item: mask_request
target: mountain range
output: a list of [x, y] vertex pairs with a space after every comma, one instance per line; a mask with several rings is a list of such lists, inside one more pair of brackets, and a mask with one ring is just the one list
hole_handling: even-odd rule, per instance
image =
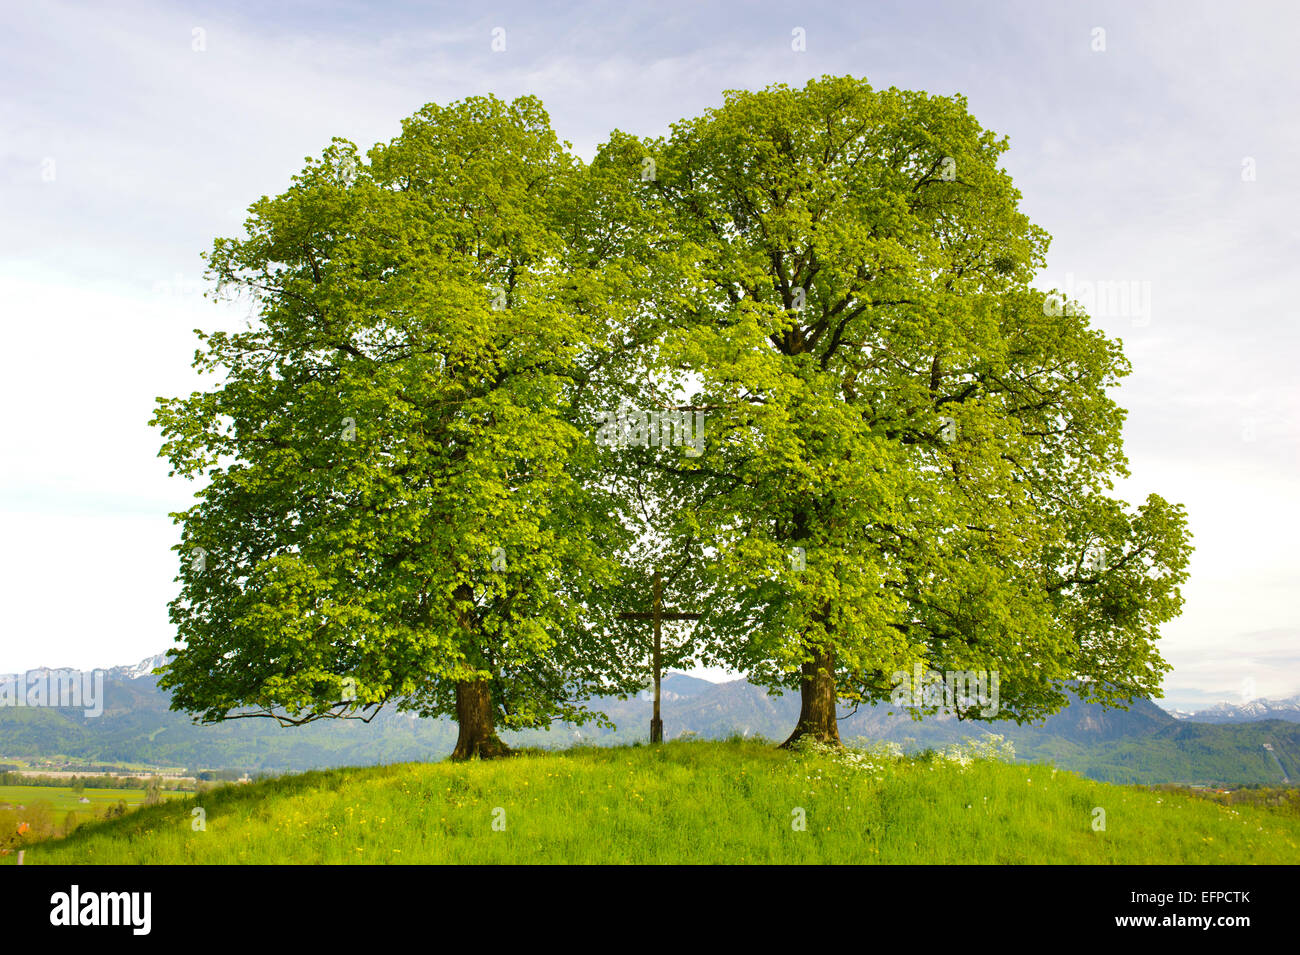
[[[213, 725], [194, 725], [186, 714], [174, 712], [151, 671], [164, 661], [162, 655], [105, 671], [102, 715], [93, 718], [80, 709], [0, 707], [0, 758], [62, 758], [68, 761], [273, 772], [442, 758], [451, 752], [457, 734], [454, 723], [383, 710], [369, 724], [354, 720], [326, 720], [299, 727], [281, 727], [266, 719], [236, 719]], [[907, 711], [887, 703], [844, 711], [839, 726], [842, 740], [895, 741], [908, 750], [937, 748], [993, 732], [1014, 743], [1018, 758], [1053, 765], [1104, 781], [1125, 783], [1278, 784], [1300, 774], [1300, 732], [1295, 699], [1235, 707], [1226, 704], [1179, 719], [1143, 698], [1123, 709], [1107, 708], [1072, 697], [1070, 705], [1036, 725], [1007, 722], [978, 723], [934, 716], [917, 721]], [[667, 739], [690, 734], [708, 739], [738, 736], [783, 740], [798, 719], [798, 694], [775, 695], [744, 680], [715, 683], [671, 672], [663, 680], [663, 712]], [[625, 744], [647, 738], [651, 707], [647, 693], [630, 699], [603, 699], [590, 704], [610, 717], [617, 729], [560, 725], [549, 730], [502, 734], [510, 745], [556, 748], [577, 744]]]
[[1174, 710], [1170, 713], [1176, 718], [1208, 723], [1234, 723], [1273, 719], [1278, 719], [1294, 722], [1300, 722], [1300, 695], [1288, 699], [1272, 700], [1257, 699], [1241, 704], [1221, 702], [1211, 707], [1190, 712]]

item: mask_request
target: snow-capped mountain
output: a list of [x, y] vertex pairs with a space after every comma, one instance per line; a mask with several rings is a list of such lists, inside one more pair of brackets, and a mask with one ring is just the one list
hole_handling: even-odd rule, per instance
[[1188, 719], [1206, 723], [1234, 723], [1276, 719], [1292, 722], [1300, 722], [1300, 695], [1285, 699], [1273, 700], [1258, 699], [1240, 704], [1222, 702], [1208, 708], [1189, 713], [1182, 711], [1172, 711], [1171, 715], [1178, 719]]
[[[153, 669], [162, 665], [166, 662], [165, 652], [146, 658], [135, 664], [110, 667], [104, 670], [105, 675], [119, 679], [137, 679], [150, 674]], [[0, 680], [21, 681], [35, 677], [39, 678], [53, 674], [84, 672], [72, 667], [40, 667], [23, 674], [0, 674]]]
[[166, 661], [166, 653], [161, 653], [144, 659], [135, 665], [114, 667], [106, 671], [109, 675], [119, 679], [137, 679], [151, 674], [152, 670], [163, 665]]

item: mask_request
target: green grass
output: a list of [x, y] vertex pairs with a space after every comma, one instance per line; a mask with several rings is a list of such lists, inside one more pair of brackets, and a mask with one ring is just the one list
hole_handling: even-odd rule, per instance
[[[15, 807], [22, 805], [28, 806], [43, 800], [51, 804], [56, 825], [62, 827], [68, 811], [75, 811], [80, 819], [88, 819], [90, 815], [108, 805], [114, 805], [123, 800], [130, 809], [143, 804], [147, 793], [142, 789], [114, 789], [86, 788], [82, 794], [75, 794], [71, 787], [0, 785], [0, 807], [7, 805]], [[163, 798], [174, 798], [183, 797], [188, 794], [164, 791]], [[79, 802], [82, 795], [91, 801], [87, 804]]]
[[[82, 827], [73, 836], [36, 845], [26, 853], [29, 864], [54, 863], [783, 863], [1300, 863], [1300, 818], [1260, 807], [1230, 808], [1176, 794], [1109, 785], [1043, 767], [977, 760], [965, 766], [934, 756], [906, 759], [871, 756], [863, 769], [820, 754], [793, 754], [756, 742], [674, 742], [660, 747], [588, 748], [487, 762], [414, 764], [308, 773], [221, 789]], [[192, 829], [192, 808], [206, 812], [206, 831]], [[1105, 809], [1106, 831], [1093, 831], [1094, 807]], [[805, 811], [806, 831], [793, 829], [798, 809]]]

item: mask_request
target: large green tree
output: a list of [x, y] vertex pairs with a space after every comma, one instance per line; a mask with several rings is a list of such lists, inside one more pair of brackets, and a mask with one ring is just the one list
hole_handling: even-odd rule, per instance
[[[704, 453], [690, 462], [645, 461], [670, 549], [695, 554], [693, 588], [711, 608], [700, 634], [700, 654], [774, 688], [799, 688], [802, 712], [792, 736], [838, 742], [836, 703], [889, 700], [903, 672], [996, 671], [1000, 680], [997, 718], [1033, 719], [1061, 708], [1072, 686], [1089, 700], [1113, 703], [1156, 692], [1167, 666], [1157, 651], [1158, 626], [1178, 613], [1189, 548], [1183, 510], [1153, 494], [1136, 509], [1108, 496], [1116, 476], [1128, 474], [1120, 436], [1124, 414], [1108, 394], [1129, 369], [1118, 344], [1090, 326], [1086, 316], [1029, 286], [1043, 261], [1049, 238], [1017, 209], [1019, 195], [998, 159], [1008, 145], [975, 122], [963, 99], [872, 88], [863, 80], [827, 77], [805, 85], [727, 94], [724, 105], [676, 125], [666, 138], [641, 142], [619, 135], [603, 151], [605, 162], [620, 164], [636, 221], [665, 222], [677, 239], [675, 280], [661, 284], [652, 360], [643, 380], [694, 383], [691, 405], [708, 415]], [[983, 718], [989, 708], [955, 701], [960, 717]]]
[[174, 472], [204, 480], [193, 507], [175, 516], [182, 527], [180, 594], [170, 607], [180, 642], [161, 679], [177, 707], [208, 721], [259, 715], [294, 724], [324, 717], [370, 718], [384, 705], [459, 721], [456, 758], [504, 754], [497, 730], [590, 718], [582, 700], [643, 686], [635, 652], [620, 644], [613, 602], [594, 597], [619, 590], [620, 558], [628, 543], [619, 496], [605, 490], [590, 420], [613, 380], [605, 370], [620, 324], [592, 305], [619, 283], [603, 271], [595, 237], [600, 217], [582, 167], [557, 140], [538, 100], [485, 97], [425, 108], [403, 123], [402, 135], [363, 156], [341, 139], [308, 164], [285, 193], [253, 204], [243, 238], [218, 240], [207, 261], [219, 291], [247, 293], [255, 316], [245, 332], [204, 334], [195, 367], [221, 376], [216, 387], [184, 398], [160, 399], [156, 416]]

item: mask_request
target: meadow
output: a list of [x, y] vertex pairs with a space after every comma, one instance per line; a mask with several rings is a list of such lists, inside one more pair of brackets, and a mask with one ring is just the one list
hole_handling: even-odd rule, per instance
[[[130, 809], [140, 806], [145, 802], [146, 794], [145, 789], [113, 789], [87, 788], [78, 794], [70, 787], [7, 785], [0, 785], [0, 806], [27, 806], [43, 800], [51, 804], [55, 824], [61, 828], [69, 811], [77, 812], [78, 817], [85, 819], [102, 811], [104, 807], [116, 805], [121, 800]], [[190, 794], [164, 791], [163, 798], [181, 798]], [[88, 803], [81, 803], [81, 797], [88, 798]]]
[[1263, 807], [1221, 805], [1181, 794], [1100, 783], [1044, 766], [1013, 764], [965, 749], [906, 757], [882, 749], [792, 753], [759, 741], [681, 741], [660, 745], [527, 752], [502, 761], [418, 763], [304, 773], [186, 796], [115, 819], [84, 825], [70, 836], [30, 846], [27, 864], [110, 863], [181, 864], [300, 863], [938, 863], [1171, 864], [1300, 862], [1300, 816]]

